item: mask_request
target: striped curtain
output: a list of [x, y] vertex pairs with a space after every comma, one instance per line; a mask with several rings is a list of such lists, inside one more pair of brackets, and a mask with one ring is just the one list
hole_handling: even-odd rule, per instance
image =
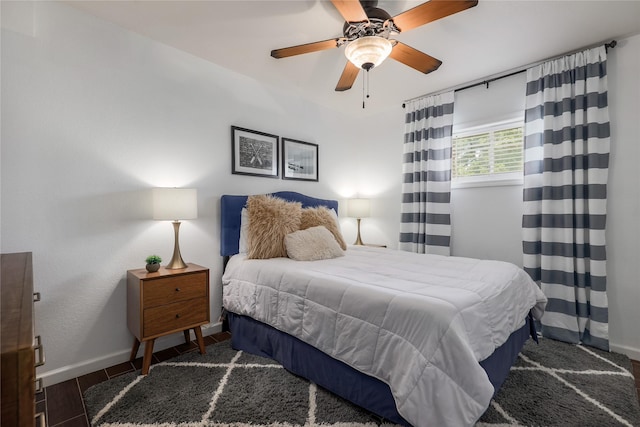
[[419, 253], [450, 255], [451, 222], [450, 217], [451, 163], [454, 91], [418, 99], [407, 103], [405, 126], [403, 164], [403, 177], [399, 249]]
[[606, 206], [610, 136], [607, 92], [606, 51], [604, 46], [551, 61], [527, 70], [525, 129], [525, 154], [523, 236], [524, 268], [538, 282], [549, 301], [541, 321], [543, 336], [573, 343], [581, 342], [608, 351], [608, 303], [606, 291], [606, 262], [605, 239]]

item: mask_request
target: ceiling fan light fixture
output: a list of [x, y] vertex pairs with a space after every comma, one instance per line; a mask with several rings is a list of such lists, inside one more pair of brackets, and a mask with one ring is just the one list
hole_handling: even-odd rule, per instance
[[391, 41], [385, 38], [378, 36], [365, 36], [352, 41], [348, 43], [345, 49], [345, 54], [348, 60], [353, 63], [356, 67], [368, 70], [381, 64], [390, 54], [393, 46]]

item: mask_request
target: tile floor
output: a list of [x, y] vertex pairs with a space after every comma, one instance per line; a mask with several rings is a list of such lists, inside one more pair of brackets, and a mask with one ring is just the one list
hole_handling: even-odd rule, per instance
[[[46, 411], [47, 427], [88, 427], [89, 425], [82, 398], [82, 394], [88, 387], [119, 375], [141, 369], [142, 357], [130, 362], [126, 362], [48, 387], [36, 396], [36, 412]], [[180, 354], [197, 350], [197, 343], [191, 342], [154, 353], [152, 364], [164, 361]], [[631, 360], [638, 398], [640, 403], [640, 361]], [[204, 337], [206, 345], [230, 339], [230, 334], [226, 332]]]

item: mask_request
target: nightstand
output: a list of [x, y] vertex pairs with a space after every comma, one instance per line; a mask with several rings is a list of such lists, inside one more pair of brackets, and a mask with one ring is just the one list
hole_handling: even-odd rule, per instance
[[162, 267], [156, 272], [150, 273], [143, 269], [127, 270], [127, 321], [129, 329], [134, 336], [134, 340], [130, 360], [135, 359], [141, 342], [145, 342], [145, 347], [142, 370], [142, 375], [147, 375], [150, 366], [155, 339], [161, 336], [183, 331], [186, 342], [190, 341], [189, 330], [193, 328], [201, 354], [205, 353], [204, 342], [200, 326], [210, 322], [209, 294], [209, 269], [198, 265], [189, 263], [185, 269], [167, 269]]

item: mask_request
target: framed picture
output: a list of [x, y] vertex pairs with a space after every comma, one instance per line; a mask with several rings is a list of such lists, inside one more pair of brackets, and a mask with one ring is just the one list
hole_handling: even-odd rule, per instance
[[285, 179], [299, 180], [318, 181], [318, 145], [311, 143], [285, 138], [282, 138], [282, 178]]
[[234, 126], [232, 126], [232, 174], [238, 174], [277, 178], [279, 177], [278, 166], [279, 153], [278, 136]]

